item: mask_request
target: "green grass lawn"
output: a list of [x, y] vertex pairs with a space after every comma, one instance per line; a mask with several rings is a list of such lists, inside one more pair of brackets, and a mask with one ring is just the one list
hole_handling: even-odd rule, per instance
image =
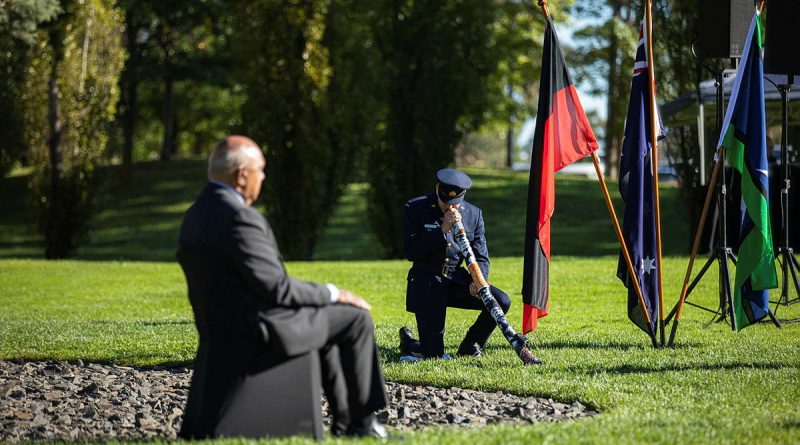
[[[800, 336], [800, 325], [787, 325], [782, 329], [761, 323], [736, 334], [720, 323], [703, 330], [707, 315], [696, 309], [686, 309], [675, 350], [652, 350], [646, 337], [625, 318], [625, 295], [614, 274], [616, 257], [581, 258], [561, 256], [553, 258], [551, 312], [531, 338], [545, 366], [524, 368], [500, 335], [493, 335], [484, 358], [426, 362], [414, 365], [398, 363], [396, 331], [400, 325], [413, 323], [413, 317], [403, 310], [406, 261], [288, 263], [290, 272], [306, 279], [335, 282], [367, 297], [373, 304], [379, 346], [387, 377], [394, 381], [510, 392], [586, 403], [598, 408], [602, 414], [589, 420], [519, 427], [423, 431], [408, 435], [407, 443], [571, 443], [575, 442], [674, 443], [796, 443], [800, 432]], [[171, 263], [2, 260], [0, 269], [0, 358], [74, 359], [142, 365], [190, 363], [197, 342], [180, 267]], [[521, 258], [509, 257], [494, 261], [493, 282], [515, 296], [519, 295]], [[475, 313], [455, 309], [449, 315], [446, 346], [452, 353]], [[670, 258], [665, 263], [668, 303], [675, 301], [686, 258]], [[692, 300], [714, 305], [715, 274], [702, 282]], [[800, 317], [800, 307], [781, 308], [778, 315]], [[510, 320], [519, 327], [520, 305], [517, 297]]]
[[[675, 350], [652, 350], [646, 336], [626, 320], [626, 292], [615, 277], [617, 244], [596, 181], [559, 176], [553, 232], [553, 258], [551, 270], [551, 313], [530, 337], [545, 367], [522, 367], [510, 347], [495, 333], [483, 358], [403, 364], [398, 362], [396, 331], [403, 324], [413, 325], [413, 316], [404, 311], [405, 275], [409, 264], [404, 261], [378, 261], [374, 240], [363, 217], [365, 184], [351, 184], [329, 224], [314, 255], [319, 260], [351, 260], [288, 263], [289, 271], [305, 279], [336, 283], [365, 296], [371, 302], [385, 371], [390, 380], [447, 387], [455, 386], [581, 401], [602, 411], [596, 418], [552, 424], [474, 429], [435, 429], [408, 434], [406, 443], [679, 443], [798, 443], [800, 436], [800, 325], [786, 325], [781, 329], [762, 323], [736, 334], [723, 324], [702, 328], [709, 315], [695, 308], [686, 308]], [[204, 185], [203, 161], [138, 164], [131, 183], [123, 187], [111, 179], [97, 201], [97, 212], [75, 261], [43, 262], [39, 240], [23, 207], [28, 178], [22, 173], [6, 180], [0, 193], [0, 358], [45, 359], [76, 359], [134, 365], [190, 363], [197, 343], [182, 274], [173, 257], [181, 215]], [[492, 264], [492, 282], [512, 295], [511, 322], [520, 326], [520, 285], [527, 174], [493, 170], [468, 170], [476, 183], [468, 198], [484, 210]], [[668, 308], [675, 304], [687, 262], [688, 226], [676, 187], [663, 188], [665, 287]], [[475, 313], [454, 309], [449, 315], [446, 347], [453, 352]], [[716, 299], [716, 270], [715, 266], [690, 299], [713, 307]], [[800, 305], [779, 308], [781, 318], [800, 317]]]

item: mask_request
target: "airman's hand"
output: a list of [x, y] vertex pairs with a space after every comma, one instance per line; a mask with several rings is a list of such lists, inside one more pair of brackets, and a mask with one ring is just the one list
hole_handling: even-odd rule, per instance
[[461, 216], [458, 210], [454, 207], [450, 207], [448, 211], [444, 215], [442, 224], [441, 229], [444, 234], [447, 234], [451, 229], [454, 223], [461, 221]]
[[364, 299], [353, 293], [347, 290], [343, 289], [339, 289], [339, 296], [337, 304], [345, 304], [353, 306], [367, 311], [371, 311], [371, 305], [367, 303]]

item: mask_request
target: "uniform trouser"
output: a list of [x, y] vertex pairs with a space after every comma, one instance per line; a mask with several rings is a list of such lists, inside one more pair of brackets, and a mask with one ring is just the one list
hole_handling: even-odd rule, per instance
[[[469, 286], [451, 282], [449, 282], [447, 307], [477, 310], [481, 311], [476, 320], [466, 333], [462, 344], [469, 345], [477, 343], [482, 349], [496, 326], [495, 320], [485, 308], [481, 299], [472, 296], [469, 291]], [[441, 357], [444, 353], [445, 315], [416, 314], [417, 327], [419, 336], [419, 344], [417, 352], [426, 357]], [[511, 301], [507, 294], [494, 286], [490, 286], [490, 290], [505, 314], [511, 306]]]
[[333, 417], [333, 428], [343, 433], [351, 423], [354, 427], [366, 427], [372, 419], [372, 413], [386, 406], [388, 399], [385, 390], [385, 383], [380, 366], [377, 347], [374, 335], [374, 325], [369, 312], [349, 305], [332, 305], [324, 308], [329, 318], [328, 341], [320, 351], [322, 371], [323, 388], [330, 405], [330, 412]]

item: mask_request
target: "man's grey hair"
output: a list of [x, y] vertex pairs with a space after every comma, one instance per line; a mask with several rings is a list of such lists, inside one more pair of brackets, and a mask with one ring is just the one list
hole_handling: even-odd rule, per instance
[[236, 136], [226, 138], [219, 142], [212, 151], [208, 159], [208, 176], [226, 176], [234, 174], [236, 170], [247, 165], [253, 157], [253, 151], [260, 152], [260, 150], [256, 144], [248, 139], [246, 140], [233, 140]]

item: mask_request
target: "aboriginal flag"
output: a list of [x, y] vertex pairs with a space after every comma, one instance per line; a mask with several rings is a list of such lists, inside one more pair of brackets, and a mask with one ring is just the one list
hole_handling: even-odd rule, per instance
[[536, 329], [538, 319], [547, 315], [549, 303], [550, 220], [554, 212], [555, 196], [554, 173], [598, 149], [598, 144], [569, 76], [552, 20], [548, 15], [544, 38], [538, 109], [533, 143], [528, 192], [524, 268], [522, 291], [524, 307], [522, 332], [527, 333]]
[[735, 288], [732, 310], [735, 327], [737, 331], [766, 317], [769, 309], [768, 289], [777, 287], [777, 277], [771, 232], [769, 208], [769, 187], [767, 158], [762, 43], [760, 16], [757, 11], [752, 19], [731, 97], [724, 121], [718, 146], [724, 147], [727, 160], [740, 177], [741, 205], [742, 212], [739, 227], [733, 228], [739, 232], [738, 261], [735, 273]]

